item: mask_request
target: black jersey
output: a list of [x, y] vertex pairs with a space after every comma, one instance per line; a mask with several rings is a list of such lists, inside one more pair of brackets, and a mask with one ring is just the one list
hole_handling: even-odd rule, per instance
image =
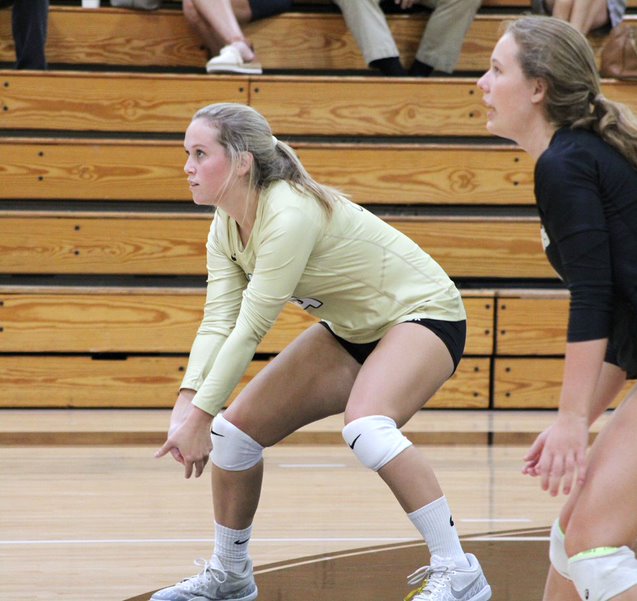
[[548, 259], [567, 286], [571, 294], [568, 333], [568, 342], [574, 342], [605, 338], [610, 336], [617, 307], [621, 306], [637, 313], [637, 170], [626, 158], [593, 132], [563, 128], [555, 133], [547, 150], [540, 157], [535, 168], [535, 192], [543, 230], [543, 239]]

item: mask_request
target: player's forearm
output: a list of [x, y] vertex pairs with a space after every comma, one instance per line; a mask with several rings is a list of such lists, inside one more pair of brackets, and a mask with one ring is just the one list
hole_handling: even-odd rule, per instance
[[559, 410], [561, 414], [591, 419], [599, 409], [595, 402], [596, 398], [595, 393], [601, 373], [607, 342], [606, 338], [605, 339], [568, 343], [566, 349], [563, 382], [559, 406]]

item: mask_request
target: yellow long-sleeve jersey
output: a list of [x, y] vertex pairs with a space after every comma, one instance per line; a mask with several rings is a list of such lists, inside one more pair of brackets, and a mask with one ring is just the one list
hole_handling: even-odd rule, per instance
[[429, 318], [450, 321], [464, 320], [466, 316], [460, 293], [442, 268], [412, 240], [373, 214], [344, 198], [333, 206], [333, 213], [330, 217], [314, 198], [283, 181], [278, 181], [260, 194], [256, 218], [248, 243], [243, 247], [236, 222], [220, 209], [215, 213], [207, 243], [208, 271], [207, 295], [203, 319], [192, 348], [182, 387], [197, 390], [193, 403], [213, 416], [222, 407], [245, 372], [261, 340], [275, 322], [286, 302], [293, 302], [327, 322], [337, 335], [356, 343], [377, 341], [395, 324], [417, 318]]

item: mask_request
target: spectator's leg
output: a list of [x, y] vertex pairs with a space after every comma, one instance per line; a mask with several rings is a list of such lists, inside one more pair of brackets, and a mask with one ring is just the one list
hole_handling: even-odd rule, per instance
[[610, 20], [608, 0], [564, 0], [547, 0], [546, 5], [550, 13], [555, 17], [567, 21], [582, 33], [587, 34], [591, 31], [609, 24]]
[[12, 31], [15, 45], [17, 69], [46, 69], [47, 65], [45, 49], [47, 39], [49, 0], [16, 0], [12, 10]]
[[182, 8], [185, 19], [196, 33], [208, 50], [210, 55], [217, 54], [219, 50], [224, 44], [223, 40], [212, 29], [198, 12], [194, 4], [193, 0], [182, 0]]
[[431, 67], [436, 70], [448, 73], [453, 71], [459, 59], [462, 46], [466, 35], [481, 4], [481, 0], [421, 0], [422, 4], [433, 9], [422, 37], [416, 56], [416, 60]]
[[569, 21], [575, 0], [545, 0], [545, 6], [549, 14], [554, 17], [567, 21]]
[[339, 7], [346, 23], [356, 41], [367, 64], [373, 67], [381, 69], [386, 75], [402, 75], [406, 73], [400, 64], [399, 52], [394, 40], [383, 12], [379, 5], [379, 0], [333, 0]]
[[244, 62], [255, 61], [255, 54], [250, 43], [242, 32], [239, 22], [247, 22], [253, 17], [248, 0], [184, 0], [183, 5], [184, 14], [189, 22], [200, 35], [213, 54], [217, 51], [219, 45], [225, 46], [236, 43]]
[[570, 24], [583, 33], [587, 34], [591, 31], [609, 24], [610, 19], [609, 16], [607, 0], [591, 0], [584, 2], [580, 1], [575, 3], [572, 10]]

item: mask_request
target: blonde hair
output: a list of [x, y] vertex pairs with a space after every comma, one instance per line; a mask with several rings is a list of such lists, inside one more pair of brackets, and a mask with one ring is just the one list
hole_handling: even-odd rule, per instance
[[548, 119], [558, 127], [580, 128], [594, 131], [637, 167], [637, 119], [627, 106], [607, 99], [601, 92], [601, 85], [593, 51], [585, 36], [565, 21], [550, 17], [526, 16], [506, 24], [505, 33], [510, 33], [519, 47], [518, 60], [524, 75], [530, 79], [542, 79], [547, 85], [545, 108]]
[[218, 131], [218, 142], [224, 149], [233, 166], [237, 164], [243, 153], [248, 152], [253, 158], [250, 174], [250, 186], [258, 190], [263, 190], [276, 180], [284, 180], [299, 190], [308, 194], [317, 200], [327, 214], [331, 215], [334, 204], [344, 195], [335, 189], [319, 184], [308, 173], [292, 148], [287, 144], [275, 138], [268, 122], [262, 115], [249, 106], [233, 103], [217, 103], [206, 106], [195, 113], [193, 120], [203, 119]]

